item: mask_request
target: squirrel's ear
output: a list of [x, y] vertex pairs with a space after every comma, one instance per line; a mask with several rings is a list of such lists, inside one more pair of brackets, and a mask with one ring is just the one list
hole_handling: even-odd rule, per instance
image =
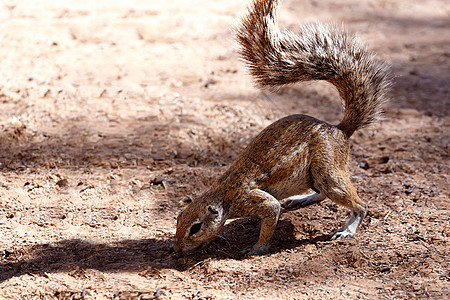
[[211, 205], [209, 206], [208, 207], [208, 211], [213, 214], [217, 214], [220, 212], [216, 209], [218, 208], [216, 208]]

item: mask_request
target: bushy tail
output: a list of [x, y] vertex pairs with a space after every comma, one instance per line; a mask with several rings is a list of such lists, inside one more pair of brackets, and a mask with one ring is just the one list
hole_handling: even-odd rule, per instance
[[248, 12], [236, 29], [237, 40], [240, 46], [240, 56], [247, 64], [249, 71], [259, 87], [276, 87], [300, 81], [319, 80], [325, 80], [336, 86], [343, 101], [345, 112], [343, 120], [337, 127], [344, 131], [349, 137], [357, 130], [370, 124], [381, 117], [382, 106], [387, 100], [387, 93], [390, 87], [392, 78], [387, 64], [377, 61], [372, 53], [368, 52], [362, 44], [354, 37], [349, 36], [342, 28], [318, 23], [302, 26], [298, 35], [288, 32], [280, 32], [278, 25], [279, 0], [253, 0]]

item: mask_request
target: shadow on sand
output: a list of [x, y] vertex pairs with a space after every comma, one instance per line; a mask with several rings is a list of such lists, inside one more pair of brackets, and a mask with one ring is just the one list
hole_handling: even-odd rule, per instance
[[[208, 245], [189, 255], [180, 257], [168, 252], [172, 242], [171, 238], [134, 240], [126, 240], [110, 243], [95, 243], [84, 240], [73, 239], [69, 240], [63, 240], [53, 244], [38, 244], [17, 249], [0, 251], [1, 256], [0, 271], [0, 282], [26, 274], [39, 274], [65, 272], [75, 275], [81, 274], [88, 269], [93, 269], [105, 272], [146, 272], [150, 270], [173, 269], [181, 271], [189, 269], [208, 258], [223, 259], [234, 259], [239, 260], [248, 258], [248, 256], [240, 254], [242, 250], [256, 242], [259, 228], [259, 222], [253, 218], [235, 220], [226, 226], [220, 236]], [[326, 241], [329, 237], [324, 235], [302, 240], [294, 239], [294, 225], [288, 220], [280, 220], [272, 242], [270, 253], [276, 253], [285, 249], [290, 249], [309, 244]]]

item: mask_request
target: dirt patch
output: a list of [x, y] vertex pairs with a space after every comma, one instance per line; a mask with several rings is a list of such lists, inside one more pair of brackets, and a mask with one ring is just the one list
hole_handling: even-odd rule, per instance
[[280, 20], [283, 26], [294, 30], [299, 22], [320, 21], [343, 22], [350, 31], [358, 33], [381, 57], [392, 63], [396, 78], [385, 121], [355, 134], [352, 140], [352, 177], [360, 196], [369, 203], [370, 212], [356, 238], [329, 242], [329, 235], [343, 224], [348, 212], [327, 201], [319, 205], [283, 215], [277, 228], [270, 254], [258, 257], [241, 256], [240, 251], [257, 240], [258, 220], [236, 220], [229, 223], [219, 238], [195, 255], [178, 259], [167, 254], [175, 229], [176, 217], [185, 199], [200, 194], [235, 159], [253, 136], [270, 123], [293, 112], [307, 114], [334, 124], [340, 121], [342, 113], [337, 93], [329, 84], [309, 83], [284, 88], [276, 93], [261, 92], [254, 88], [237, 57], [230, 27], [244, 11], [246, 1], [104, 1], [71, 3], [52, 0], [38, 3], [34, 1], [5, 1], [0, 6], [0, 108], [0, 296], [10, 298], [78, 298], [247, 299], [273, 298], [296, 299], [321, 298], [444, 298], [449, 296], [449, 133], [450, 49], [448, 1], [298, 1], [284, 0]]

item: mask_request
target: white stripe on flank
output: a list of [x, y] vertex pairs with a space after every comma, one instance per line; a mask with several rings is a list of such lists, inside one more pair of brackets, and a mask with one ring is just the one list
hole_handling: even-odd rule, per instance
[[304, 151], [307, 145], [307, 143], [302, 143], [291, 153], [283, 158], [280, 162], [271, 169], [270, 173], [272, 174], [278, 170], [279, 168], [284, 166], [295, 157], [300, 153]]

